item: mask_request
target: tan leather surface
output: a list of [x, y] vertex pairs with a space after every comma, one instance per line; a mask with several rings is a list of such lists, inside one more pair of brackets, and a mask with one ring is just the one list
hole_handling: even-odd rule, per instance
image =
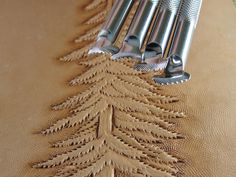
[[[41, 0], [35, 1], [30, 0], [12, 1], [1, 0], [0, 13], [0, 97], [1, 104], [0, 109], [0, 169], [2, 177], [35, 176], [45, 176], [48, 170], [35, 170], [30, 167], [31, 162], [43, 160], [52, 151], [49, 147], [49, 141], [55, 141], [57, 137], [49, 137], [45, 138], [35, 133], [52, 122], [55, 116], [63, 114], [50, 111], [49, 106], [60, 99], [76, 92], [75, 88], [67, 87], [65, 83], [83, 69], [73, 64], [61, 64], [55, 59], [73, 48], [69, 40], [75, 38], [81, 29], [77, 26], [83, 17], [79, 10], [85, 5], [85, 1], [68, 0], [48, 1]], [[174, 146], [179, 156], [186, 161], [186, 165], [181, 165], [180, 168], [187, 177], [236, 177], [236, 118], [236, 84], [235, 80], [236, 70], [236, 54], [235, 50], [236, 42], [236, 10], [231, 1], [213, 0], [208, 0], [203, 3], [202, 13], [189, 58], [188, 71], [192, 73], [192, 79], [189, 83], [179, 86], [164, 87], [166, 91], [179, 97], [181, 101], [174, 105], [174, 109], [180, 109], [187, 113], [188, 118], [179, 121], [179, 131], [186, 136], [186, 139], [176, 142]]]
[[[50, 1], [40, 0], [36, 1], [32, 0], [15, 0], [11, 1], [5, 0], [0, 0], [0, 7], [0, 123], [1, 127], [0, 132], [0, 177], [31, 177], [38, 171], [31, 168], [29, 163], [37, 161], [44, 158], [50, 151], [48, 142], [50, 140], [34, 133], [48, 125], [52, 118], [57, 117], [57, 113], [53, 112], [49, 109], [51, 104], [55, 103], [59, 99], [72, 94], [74, 90], [66, 85], [66, 81], [76, 74], [79, 68], [75, 65], [69, 65], [58, 63], [57, 58], [71, 50], [71, 41], [78, 33], [78, 31], [81, 14], [78, 9], [79, 5], [84, 3], [74, 0], [64, 0]], [[40, 172], [40, 176], [45, 176], [44, 171]]]
[[236, 55], [235, 51], [236, 41], [236, 10], [230, 1], [211, 0], [203, 1], [203, 7], [197, 31], [192, 46], [187, 69], [192, 75], [192, 80], [188, 83], [184, 85], [170, 88], [171, 92], [177, 92], [182, 98], [181, 106], [190, 117], [181, 125], [182, 132], [187, 135], [187, 139], [182, 141], [177, 148], [182, 156], [190, 161], [184, 169], [187, 176], [206, 177], [232, 177], [236, 176], [236, 101], [236, 84], [235, 79], [236, 69]]

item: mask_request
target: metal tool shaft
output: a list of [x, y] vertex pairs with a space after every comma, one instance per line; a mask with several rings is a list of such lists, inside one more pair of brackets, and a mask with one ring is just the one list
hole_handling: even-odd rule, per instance
[[182, 83], [189, 80], [192, 76], [190, 74], [184, 71], [188, 57], [188, 55], [192, 40], [193, 36], [198, 20], [200, 12], [202, 1], [203, 0], [182, 0], [181, 8], [179, 13], [179, 17], [178, 17], [174, 35], [168, 55], [168, 62], [163, 75], [161, 76], [156, 76], [153, 78], [155, 82], [161, 85], [175, 84]]
[[[180, 4], [181, 0], [162, 0], [160, 7], [160, 9], [157, 15], [153, 28], [150, 36], [145, 50], [144, 57], [146, 63], [153, 62], [151, 63], [156, 63], [157, 56], [160, 57], [164, 57], [164, 54], [167, 47], [174, 24]], [[153, 61], [148, 61], [150, 60], [155, 60]]]
[[139, 59], [141, 58], [141, 53], [140, 49], [141, 49], [148, 31], [152, 21], [158, 5], [159, 0], [140, 0], [140, 2], [138, 8], [132, 21], [124, 41], [119, 53], [113, 56], [113, 59], [116, 59], [124, 57], [131, 57]]
[[141, 0], [136, 13], [130, 27], [126, 37], [125, 40], [126, 42], [130, 42], [130, 40], [135, 40], [135, 42], [133, 42], [133, 45], [135, 45], [140, 48], [141, 48], [148, 30], [153, 18], [155, 11], [157, 7], [157, 1], [145, 0]]
[[191, 44], [193, 36], [198, 20], [200, 12], [202, 1], [203, 0], [183, 0], [180, 11], [178, 19], [176, 26], [175, 32], [171, 46], [168, 56], [169, 56], [169, 61], [166, 68], [166, 72], [169, 73], [173, 73], [179, 71], [183, 71], [185, 68], [188, 56], [189, 51]]
[[114, 44], [125, 21], [133, 5], [135, 0], [116, 0], [108, 17], [103, 27], [98, 35], [96, 44], [95, 45], [89, 52], [89, 54], [98, 53], [102, 53], [107, 52], [113, 54], [118, 52], [118, 49]]
[[134, 0], [116, 0], [110, 13], [101, 31], [98, 36], [101, 37], [106, 37], [111, 43], [115, 42], [116, 39], [119, 34], [120, 31], [133, 4]]

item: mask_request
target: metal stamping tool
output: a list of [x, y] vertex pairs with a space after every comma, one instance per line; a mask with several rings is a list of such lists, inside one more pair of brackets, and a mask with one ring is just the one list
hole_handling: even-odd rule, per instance
[[163, 59], [166, 51], [167, 46], [171, 36], [177, 15], [181, 2], [181, 0], [162, 0], [160, 6], [151, 34], [148, 40], [147, 45], [145, 51], [143, 55], [143, 62], [136, 65], [135, 65], [134, 69], [141, 71], [146, 71], [161, 70], [165, 69], [167, 62], [167, 60]]
[[102, 29], [98, 35], [97, 41], [94, 47], [93, 47], [89, 50], [89, 54], [100, 53], [109, 53], [113, 54], [118, 52], [119, 50], [115, 45], [114, 47], [114, 43], [117, 38], [122, 27], [125, 21], [127, 16], [131, 9], [133, 4], [134, 4], [134, 0], [116, 0], [108, 17]]
[[140, 0], [140, 2], [137, 10], [131, 24], [122, 46], [119, 52], [111, 57], [114, 59], [117, 59], [127, 57], [129, 57], [141, 60], [142, 56], [141, 49], [150, 26], [158, 5], [159, 0]]
[[196, 28], [200, 12], [202, 1], [203, 0], [183, 0], [180, 11], [176, 26], [174, 37], [173, 37], [170, 50], [168, 56], [168, 62], [163, 75], [159, 76], [156, 76], [153, 78], [155, 82], [161, 85], [165, 85], [182, 83], [189, 80], [191, 76], [187, 73], [184, 71], [186, 64], [190, 47], [192, 42], [193, 34]]

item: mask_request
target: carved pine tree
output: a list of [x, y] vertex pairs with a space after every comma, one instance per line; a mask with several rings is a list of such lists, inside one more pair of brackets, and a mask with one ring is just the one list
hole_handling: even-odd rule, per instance
[[[176, 173], [176, 171], [173, 166], [177, 159], [158, 147], [158, 143], [170, 139], [176, 139], [180, 136], [168, 128], [172, 125], [168, 121], [168, 119], [182, 117], [182, 113], [167, 110], [156, 106], [148, 99], [152, 98], [161, 103], [170, 103], [176, 99], [171, 97], [167, 97], [154, 92], [152, 85], [140, 78], [141, 73], [136, 71], [122, 63], [110, 60], [110, 56], [103, 55], [88, 59], [80, 64], [91, 66], [88, 70], [71, 81], [71, 85], [86, 84], [91, 84], [91, 87], [85, 91], [69, 98], [60, 104], [53, 106], [54, 110], [70, 109], [70, 116], [58, 121], [47, 129], [41, 133], [47, 135], [61, 131], [66, 128], [77, 127], [77, 132], [67, 139], [55, 143], [53, 147], [74, 147], [74, 149], [58, 155], [51, 159], [34, 167], [47, 168], [61, 166], [61, 170], [54, 177], [76, 176], [87, 177], [101, 175], [105, 177], [113, 177], [116, 171], [122, 171], [132, 176], [169, 177]], [[156, 143], [151, 147], [149, 143]]]
[[[93, 0], [90, 4], [85, 7], [85, 11], [90, 11], [94, 10], [99, 7], [103, 9], [93, 16], [88, 19], [84, 21], [83, 25], [88, 26], [90, 26], [89, 30], [86, 31], [86, 32], [76, 39], [75, 38], [75, 43], [87, 42], [87, 45], [74, 51], [68, 55], [59, 59], [62, 61], [74, 61], [80, 59], [84, 57], [87, 57], [88, 51], [94, 43], [94, 41], [96, 38], [105, 20], [107, 15], [112, 7], [113, 1], [114, 0]], [[91, 27], [92, 24], [92, 29]]]
[[141, 177], [145, 176], [152, 177], [173, 177], [177, 172], [174, 164], [179, 160], [167, 152], [162, 147], [163, 142], [180, 138], [179, 134], [171, 130], [172, 122], [169, 120], [185, 116], [182, 113], [164, 109], [157, 105], [169, 104], [178, 100], [174, 97], [159, 94], [155, 86], [144, 80], [141, 73], [134, 70], [130, 67], [123, 63], [111, 60], [109, 55], [103, 55], [88, 57], [87, 53], [97, 34], [105, 17], [112, 5], [112, 0], [95, 0], [87, 6], [85, 10], [91, 10], [98, 6], [105, 6], [106, 10], [86, 21], [84, 25], [94, 23], [95, 27], [88, 31], [75, 41], [80, 42], [87, 42], [86, 47], [81, 48], [62, 58], [63, 61], [72, 61], [82, 59], [79, 63], [88, 67], [88, 70], [75, 78], [69, 83], [74, 86], [83, 84], [88, 85], [88, 89], [73, 96], [67, 99], [61, 103], [53, 106], [53, 110], [69, 110], [68, 116], [57, 121], [41, 133], [48, 135], [67, 129], [76, 129], [76, 132], [72, 131], [71, 136], [53, 144], [53, 148], [63, 148], [65, 151], [44, 162], [36, 164], [34, 168], [55, 168], [59, 169], [53, 177], [65, 177], [69, 176], [90, 177]]

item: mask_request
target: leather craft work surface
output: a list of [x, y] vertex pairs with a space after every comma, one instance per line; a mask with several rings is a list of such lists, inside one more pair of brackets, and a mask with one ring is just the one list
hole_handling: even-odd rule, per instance
[[[1, 127], [0, 134], [0, 165], [1, 177], [13, 177], [44, 176], [55, 173], [56, 169], [32, 169], [32, 163], [47, 160], [51, 154], [56, 154], [55, 149], [51, 148], [49, 143], [65, 139], [70, 135], [70, 131], [44, 137], [37, 133], [52, 124], [63, 115], [67, 116], [66, 112], [53, 112], [48, 108], [51, 104], [63, 101], [58, 99], [73, 95], [86, 88], [80, 87], [72, 87], [66, 86], [66, 82], [80, 73], [86, 71], [85, 67], [71, 63], [67, 64], [60, 63], [55, 59], [59, 56], [71, 51], [75, 46], [70, 44], [69, 40], [82, 33], [84, 29], [77, 26], [88, 14], [80, 12], [89, 1], [67, 0], [60, 0], [52, 2], [23, 0], [20, 2], [16, 0], [9, 1], [1, 0], [0, 13], [0, 40], [0, 98], [1, 102], [0, 111], [0, 123]], [[187, 70], [192, 73], [193, 79], [188, 83], [177, 86], [163, 87], [161, 93], [178, 97], [180, 101], [169, 105], [167, 109], [183, 111], [188, 117], [176, 120], [177, 131], [186, 137], [174, 142], [172, 152], [186, 163], [178, 165], [180, 176], [197, 177], [234, 177], [236, 173], [236, 126], [235, 116], [236, 112], [236, 83], [234, 79], [236, 72], [236, 55], [235, 51], [236, 41], [236, 21], [236, 10], [231, 1], [209, 0], [204, 2], [201, 16], [192, 46]], [[124, 120], [120, 119], [116, 124], [122, 127]], [[172, 170], [163, 166], [167, 171]], [[174, 157], [169, 159], [174, 160]]]

